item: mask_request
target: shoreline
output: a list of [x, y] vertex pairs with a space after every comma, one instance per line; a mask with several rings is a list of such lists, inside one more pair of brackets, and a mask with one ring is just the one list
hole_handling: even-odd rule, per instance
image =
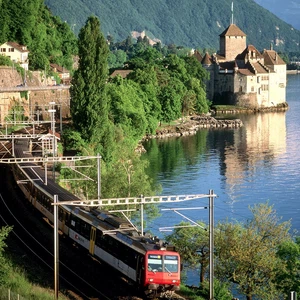
[[[173, 125], [167, 125], [163, 127], [159, 127], [154, 134], [147, 134], [142, 140], [142, 142], [152, 139], [160, 139], [172, 137], [180, 137], [194, 135], [198, 132], [197, 131], [203, 128], [216, 129], [223, 128], [239, 128], [243, 126], [243, 122], [239, 118], [232, 119], [226, 118], [226, 115], [232, 114], [247, 113], [259, 113], [279, 111], [283, 111], [288, 110], [288, 104], [286, 103], [279, 107], [273, 107], [252, 109], [235, 107], [229, 108], [230, 107], [223, 108], [213, 107], [213, 114], [207, 115], [197, 115], [181, 118]], [[220, 118], [224, 114], [224, 118]], [[217, 115], [219, 118], [215, 118]]]

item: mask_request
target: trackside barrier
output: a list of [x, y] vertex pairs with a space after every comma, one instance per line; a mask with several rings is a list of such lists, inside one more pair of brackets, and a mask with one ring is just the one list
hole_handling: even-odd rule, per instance
[[9, 289], [5, 288], [0, 288], [0, 300], [26, 300], [26, 299], [18, 294], [13, 292]]

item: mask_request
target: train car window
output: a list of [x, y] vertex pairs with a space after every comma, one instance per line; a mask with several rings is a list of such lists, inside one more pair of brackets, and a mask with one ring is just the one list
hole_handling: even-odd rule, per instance
[[98, 247], [102, 247], [103, 236], [102, 232], [98, 229], [97, 228], [96, 235], [95, 243]]
[[90, 231], [91, 225], [86, 223], [82, 220], [78, 218], [73, 216], [72, 219], [71, 223], [71, 227], [79, 234], [88, 239], [89, 239], [90, 235]]
[[58, 217], [60, 221], [63, 221], [64, 219], [64, 210], [63, 209], [59, 207], [58, 210]]
[[47, 202], [46, 206], [49, 211], [53, 214], [54, 212], [54, 206], [50, 204], [52, 204], [52, 200], [48, 198], [46, 198], [46, 204]]
[[71, 213], [67, 212], [65, 214], [65, 222], [66, 226], [70, 227], [70, 214]]
[[149, 254], [148, 257], [148, 270], [154, 272], [154, 273], [159, 272], [163, 272], [163, 266], [162, 255], [153, 254]]
[[108, 248], [107, 244], [108, 246], [107, 239], [107, 235], [101, 235], [99, 239], [99, 243], [102, 249], [107, 250]]
[[177, 273], [178, 271], [178, 256], [174, 255], [164, 255], [164, 267], [166, 272], [173, 273]]

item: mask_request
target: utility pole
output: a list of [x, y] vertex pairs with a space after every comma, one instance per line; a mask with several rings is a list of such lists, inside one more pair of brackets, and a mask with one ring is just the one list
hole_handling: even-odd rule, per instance
[[214, 300], [214, 199], [213, 192], [211, 189], [209, 192], [209, 238], [210, 250], [209, 254], [210, 268], [209, 276], [210, 290], [210, 300]]
[[[56, 144], [55, 127], [55, 113], [56, 111], [55, 106], [55, 102], [50, 102], [51, 109], [48, 110], [48, 111], [51, 115], [51, 122], [52, 140], [52, 152], [54, 158], [56, 155]], [[55, 182], [55, 163], [53, 163], [53, 179]]]
[[58, 196], [56, 195], [54, 195], [54, 285], [55, 295], [55, 299], [58, 299], [59, 285], [59, 244], [58, 223], [58, 205], [56, 205], [58, 202]]

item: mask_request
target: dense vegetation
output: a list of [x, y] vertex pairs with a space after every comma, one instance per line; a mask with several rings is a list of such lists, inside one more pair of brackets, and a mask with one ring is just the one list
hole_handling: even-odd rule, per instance
[[[173, 44], [193, 48], [209, 48], [218, 49], [218, 36], [231, 23], [231, 6], [232, 0], [200, 0], [181, 1], [175, 0], [171, 1], [165, 0], [140, 1], [136, 0], [117, 0], [113, 1], [107, 0], [98, 1], [94, 0], [87, 1], [75, 0], [45, 0], [46, 5], [50, 8], [53, 13], [65, 21], [78, 33], [88, 16], [95, 15], [101, 20], [104, 34], [113, 36], [116, 42], [123, 40], [134, 31], [146, 31], [147, 36], [160, 39], [163, 45]], [[234, 1], [234, 21], [247, 35], [248, 43], [254, 45], [258, 50], [269, 49], [272, 42], [275, 50], [283, 52], [298, 51], [299, 31], [295, 29], [274, 15], [251, 0]]]
[[76, 54], [77, 44], [77, 40], [67, 23], [63, 22], [59, 17], [53, 16], [51, 12], [45, 7], [43, 0], [27, 0], [25, 5], [24, 1], [16, 0], [6, 1], [0, 1], [0, 44], [9, 41], [14, 41], [27, 46], [30, 51], [29, 55], [30, 69], [35, 70], [39, 69], [49, 71], [49, 63], [56, 63], [71, 70], [73, 65], [72, 55]]
[[[99, 20], [95, 17], [90, 17], [79, 33], [78, 52], [80, 59], [78, 68], [74, 73], [71, 91], [71, 114], [74, 127], [64, 132], [64, 144], [68, 150], [74, 150], [83, 155], [95, 155], [100, 153], [102, 160], [102, 167], [101, 174], [102, 178], [101, 191], [102, 198], [123, 197], [129, 197], [142, 195], [151, 195], [158, 192], [158, 188], [152, 184], [145, 171], [148, 162], [141, 160], [139, 155], [134, 150], [141, 139], [147, 134], [152, 134], [157, 128], [160, 123], [168, 123], [183, 116], [193, 113], [206, 113], [209, 109], [209, 102], [206, 97], [204, 81], [207, 77], [207, 73], [194, 57], [181, 58], [174, 54], [163, 57], [162, 53], [156, 49], [149, 46], [146, 41], [141, 41], [134, 47], [130, 59], [127, 63], [130, 73], [127, 78], [123, 78], [119, 75], [113, 78], [108, 76], [108, 46], [100, 29]], [[95, 184], [87, 182], [82, 187], [77, 183], [71, 184], [73, 191], [78, 191], [82, 197], [97, 198], [97, 192]], [[60, 172], [64, 179], [72, 175], [65, 169]], [[149, 206], [148, 211], [149, 215], [155, 215], [157, 209]], [[97, 178], [95, 171], [85, 174], [92, 178]]]
[[[291, 226], [290, 222], [282, 222], [272, 207], [266, 203], [251, 207], [252, 218], [245, 223], [221, 222], [214, 228], [214, 236], [215, 278], [219, 280], [222, 286], [231, 286], [245, 296], [247, 300], [258, 299], [270, 300], [279, 299], [288, 299], [290, 291], [300, 292], [299, 278], [300, 266], [300, 239], [290, 233]], [[209, 240], [208, 231], [203, 230], [208, 226], [198, 221], [199, 227], [186, 222], [182, 222], [167, 239], [175, 245], [181, 254], [182, 259], [191, 266], [200, 265], [199, 294], [204, 296], [203, 292], [207, 286], [209, 266]], [[232, 299], [228, 291], [220, 295], [215, 299]], [[215, 291], [219, 293], [219, 284]]]

